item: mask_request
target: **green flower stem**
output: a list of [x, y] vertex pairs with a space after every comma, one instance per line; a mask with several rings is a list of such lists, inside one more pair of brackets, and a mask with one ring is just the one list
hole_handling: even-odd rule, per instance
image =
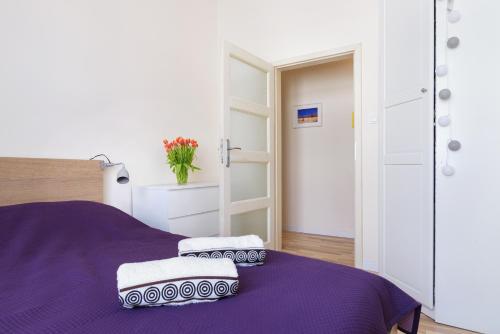
[[195, 157], [196, 148], [188, 145], [182, 145], [176, 147], [169, 152], [167, 156], [167, 161], [171, 169], [175, 173], [177, 180], [177, 184], [185, 184], [188, 182], [188, 178], [189, 170], [193, 172], [201, 169], [192, 164]]

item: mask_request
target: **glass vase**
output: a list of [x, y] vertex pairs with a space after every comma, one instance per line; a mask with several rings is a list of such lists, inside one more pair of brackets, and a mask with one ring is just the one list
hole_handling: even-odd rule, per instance
[[180, 186], [181, 185], [187, 184], [188, 180], [188, 170], [186, 167], [182, 166], [181, 168], [177, 169], [175, 173], [176, 175], [177, 182]]

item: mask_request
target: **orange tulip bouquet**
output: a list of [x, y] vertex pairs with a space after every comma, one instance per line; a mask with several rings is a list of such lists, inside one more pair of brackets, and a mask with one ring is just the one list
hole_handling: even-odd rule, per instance
[[164, 145], [167, 155], [167, 161], [171, 169], [175, 173], [178, 184], [186, 184], [188, 180], [188, 174], [189, 170], [194, 171], [201, 170], [197, 166], [193, 165], [193, 161], [195, 158], [195, 154], [198, 144], [196, 140], [179, 137], [174, 140], [170, 143], [167, 139], [163, 140]]

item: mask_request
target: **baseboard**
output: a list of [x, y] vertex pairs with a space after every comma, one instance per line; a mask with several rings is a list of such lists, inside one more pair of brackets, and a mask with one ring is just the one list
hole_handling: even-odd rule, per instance
[[433, 309], [431, 309], [423, 305], [422, 304], [421, 312], [425, 314], [427, 316], [434, 320], [435, 320], [435, 310]]
[[354, 234], [352, 233], [348, 233], [340, 231], [339, 232], [329, 233], [325, 233], [324, 231], [318, 230], [313, 230], [301, 227], [288, 225], [283, 227], [284, 230], [287, 231], [300, 233], [311, 234], [328, 236], [345, 238], [349, 238], [353, 239], [354, 238]]

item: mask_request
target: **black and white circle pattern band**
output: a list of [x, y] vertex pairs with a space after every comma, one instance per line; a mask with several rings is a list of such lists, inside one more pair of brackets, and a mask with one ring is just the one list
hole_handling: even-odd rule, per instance
[[189, 252], [181, 254], [181, 256], [193, 257], [208, 258], [228, 258], [237, 264], [253, 264], [262, 265], [266, 257], [266, 251], [262, 249], [240, 249], [238, 250], [216, 250], [196, 252]]
[[151, 304], [155, 304], [159, 301], [160, 297], [160, 290], [156, 287], [150, 287], [144, 291], [144, 299], [146, 303]]
[[128, 292], [125, 297], [125, 303], [131, 306], [133, 306], [140, 305], [142, 301], [142, 295], [139, 291], [135, 290]]
[[223, 257], [226, 258], [228, 258], [232, 260], [233, 262], [235, 258], [235, 253], [232, 251], [226, 251], [223, 253]]
[[247, 255], [248, 262], [253, 263], [258, 261], [258, 252], [255, 250], [250, 250]]
[[162, 298], [166, 301], [171, 301], [176, 299], [178, 295], [178, 289], [176, 285], [172, 284], [166, 284], [162, 289]]
[[220, 297], [226, 296], [229, 293], [230, 289], [229, 284], [225, 281], [220, 281], [216, 283], [215, 282], [214, 288], [215, 294]]
[[231, 294], [235, 295], [236, 294], [238, 293], [239, 287], [239, 283], [240, 282], [236, 281], [235, 282], [231, 284], [230, 289]]
[[208, 297], [212, 294], [213, 290], [212, 284], [208, 281], [204, 280], [200, 282], [199, 282], [197, 286], [197, 292], [200, 297]]
[[237, 294], [239, 287], [239, 282], [236, 280], [218, 280], [214, 279], [210, 280], [184, 281], [172, 282], [161, 285], [151, 286], [140, 289], [124, 292], [119, 295], [119, 299], [120, 303], [123, 307], [130, 308], [141, 306], [182, 303], [195, 299], [200, 300], [206, 299], [211, 300]]
[[213, 251], [210, 255], [211, 258], [222, 258], [222, 253], [219, 251]]
[[235, 255], [235, 259], [236, 263], [242, 263], [246, 262], [247, 259], [247, 255], [245, 251], [241, 250], [238, 250]]
[[206, 252], [204, 252], [197, 255], [199, 256], [197, 257], [202, 258], [210, 258], [210, 254]]
[[259, 250], [259, 262], [264, 262], [264, 261], [266, 257], [266, 252], [265, 250], [261, 250], [260, 252]]
[[189, 281], [185, 281], [187, 282], [182, 283], [179, 289], [181, 297], [188, 299], [194, 297], [194, 296], [196, 292], [196, 287], [194, 283]]

